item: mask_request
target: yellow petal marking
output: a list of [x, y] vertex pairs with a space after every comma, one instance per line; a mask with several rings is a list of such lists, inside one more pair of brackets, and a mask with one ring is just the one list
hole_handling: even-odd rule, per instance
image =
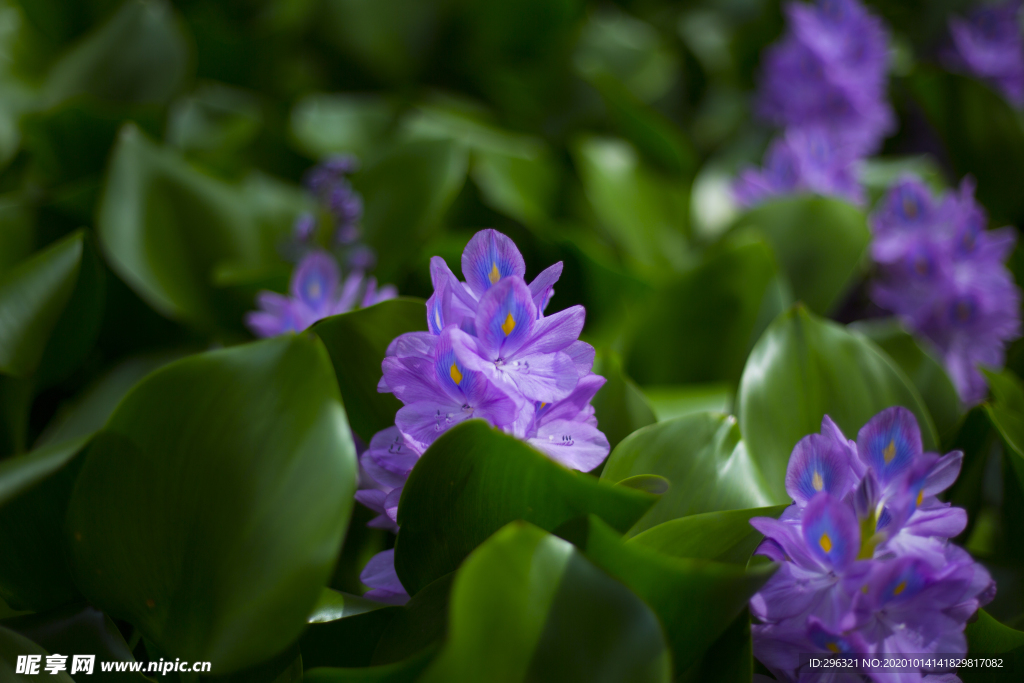
[[920, 490], [916, 500], [916, 506], [919, 506], [918, 507], [922, 504], [923, 498], [923, 490], [924, 489]]
[[915, 202], [909, 197], [904, 197], [902, 202], [903, 208], [904, 213], [907, 217], [912, 219], [916, 217], [917, 213], [917, 206]]
[[897, 585], [893, 591], [893, 595], [896, 596], [900, 595], [906, 588], [906, 580]]
[[462, 373], [460, 372], [455, 363], [453, 363], [450, 368], [450, 375], [455, 384], [458, 385], [460, 384], [463, 377]]
[[823, 533], [819, 540], [819, 543], [822, 549], [827, 553], [831, 551], [832, 547], [832, 542], [827, 532]]
[[823, 479], [820, 473], [816, 471], [813, 475], [812, 482], [813, 488], [818, 492], [822, 491], [823, 487]]
[[896, 451], [894, 440], [891, 440], [887, 447], [883, 450], [883, 457], [886, 464], [890, 463], [895, 457]]
[[516, 323], [510, 311], [505, 321], [501, 326], [501, 328], [504, 332], [507, 337], [515, 328]]
[[501, 276], [496, 263], [492, 263], [492, 269], [488, 275], [489, 281], [493, 284], [497, 283]]
[[543, 409], [547, 404], [547, 402], [542, 402], [539, 407], [539, 409]]
[[829, 642], [826, 646], [828, 650], [829, 650], [834, 653], [839, 653], [840, 649], [839, 648], [835, 642]]

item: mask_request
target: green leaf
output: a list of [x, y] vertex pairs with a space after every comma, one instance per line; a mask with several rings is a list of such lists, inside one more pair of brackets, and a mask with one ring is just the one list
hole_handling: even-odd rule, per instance
[[374, 95], [314, 94], [304, 98], [295, 105], [290, 118], [290, 133], [299, 149], [314, 158], [340, 153], [350, 153], [365, 161], [371, 158], [385, 139], [396, 120], [396, 108], [383, 98]]
[[669, 272], [686, 264], [688, 256], [685, 227], [688, 214], [688, 188], [684, 182], [663, 177], [643, 165], [635, 148], [627, 142], [612, 138], [584, 137], [573, 148], [574, 161], [586, 196], [601, 226], [606, 230], [625, 258], [637, 272], [647, 275]]
[[427, 330], [425, 302], [417, 299], [399, 298], [382, 302], [370, 307], [330, 317], [317, 323], [312, 329], [323, 341], [330, 355], [352, 429], [364, 442], [369, 443], [376, 432], [394, 425], [395, 416], [402, 404], [392, 394], [378, 392], [377, 387], [382, 375], [381, 366], [388, 346], [396, 337], [407, 332]]
[[924, 347], [894, 319], [857, 322], [849, 328], [863, 334], [881, 348], [900, 368], [912, 382], [923, 400], [941, 437], [951, 436], [963, 414], [963, 408], [956, 390], [940, 360]]
[[84, 245], [84, 233], [76, 232], [38, 252], [0, 277], [0, 372], [21, 377], [33, 374], [41, 361], [48, 341], [74, 291], [78, 279]]
[[982, 667], [962, 667], [957, 673], [965, 683], [1008, 683], [1019, 680], [1021, 672], [1024, 672], [1024, 633], [1003, 625], [983, 609], [979, 609], [976, 621], [967, 624], [968, 657], [990, 657], [1000, 661], [1001, 667], [996, 668]]
[[365, 613], [387, 606], [358, 596], [340, 592], [329, 588], [323, 588], [313, 610], [307, 618], [307, 623], [324, 623]]
[[805, 196], [779, 199], [764, 203], [741, 216], [732, 229], [737, 232], [751, 232], [762, 235], [774, 249], [780, 268], [785, 275], [791, 288], [794, 300], [802, 301], [814, 312], [824, 314], [832, 310], [849, 287], [870, 240], [865, 214], [859, 209], [841, 200], [814, 196]]
[[465, 183], [469, 155], [463, 146], [447, 140], [421, 140], [398, 145], [382, 157], [368, 161], [366, 168], [353, 178], [353, 186], [363, 194], [365, 209], [363, 228], [367, 243], [376, 249], [381, 260], [374, 274], [382, 283], [395, 280], [409, 261], [418, 256], [422, 248], [435, 233], [441, 218]]
[[10, 269], [29, 256], [33, 248], [35, 234], [34, 214], [29, 203], [17, 194], [0, 195], [0, 279]]
[[407, 604], [397, 611], [374, 648], [371, 663], [375, 665], [391, 664], [406, 660], [423, 651], [434, 648], [445, 635], [448, 623], [449, 607], [452, 585], [455, 574], [446, 574], [417, 593]]
[[240, 328], [242, 315], [252, 302], [231, 300], [212, 284], [215, 267], [228, 262], [237, 268], [256, 269], [279, 258], [273, 251], [274, 237], [258, 229], [241, 191], [192, 169], [175, 151], [155, 146], [130, 124], [122, 130], [114, 149], [97, 221], [100, 240], [107, 259], [114, 271], [148, 303], [164, 315], [210, 328], [220, 322]]
[[566, 469], [520, 441], [493, 428], [483, 421], [471, 420], [446, 431], [420, 459], [406, 483], [397, 515], [401, 530], [396, 544], [395, 563], [399, 578], [412, 595], [435, 579], [456, 569], [462, 560], [476, 547], [504, 525], [515, 520], [524, 520], [551, 531], [570, 519], [593, 512], [620, 531], [631, 527], [646, 511], [656, 497], [646, 493], [601, 482], [588, 475]]
[[669, 520], [632, 537], [629, 542], [644, 546], [671, 557], [703, 559], [742, 564], [746, 565], [763, 536], [750, 525], [749, 519], [760, 516], [777, 518], [787, 506], [779, 505], [770, 507], [702, 513]]
[[642, 386], [721, 381], [737, 384], [746, 357], [757, 333], [761, 310], [770, 286], [777, 275], [771, 251], [762, 241], [729, 243], [709, 254], [704, 262], [668, 283], [641, 305], [630, 331], [625, 357], [627, 370]]
[[[17, 656], [22, 655], [41, 655], [41, 662], [38, 673], [51, 676], [44, 671], [46, 651], [35, 643], [12, 630], [0, 625], [0, 679], [14, 683], [26, 683], [39, 680], [38, 675], [28, 675], [16, 674]], [[56, 683], [76, 683], [66, 672], [60, 672], [51, 679]]]
[[753, 679], [754, 664], [749, 611], [744, 609], [729, 626], [707, 650], [702, 657], [689, 668], [677, 676], [677, 683], [705, 683], [711, 681], [726, 683], [750, 683]]
[[93, 607], [76, 603], [40, 613], [25, 615], [6, 620], [3, 625], [30, 639], [50, 652], [68, 655], [66, 663], [70, 672], [73, 654], [95, 654], [97, 662], [88, 680], [109, 681], [123, 680], [138, 683], [143, 683], [149, 679], [138, 673], [112, 673], [103, 671], [98, 662], [132, 662], [136, 661], [114, 622], [106, 615]]
[[0, 508], [8, 502], [43, 481], [66, 465], [73, 457], [85, 447], [92, 435], [88, 434], [68, 440], [61, 441], [39, 448], [28, 453], [0, 461]]
[[655, 415], [642, 392], [623, 371], [621, 361], [615, 353], [609, 350], [602, 350], [597, 356], [594, 368], [594, 372], [605, 377], [607, 381], [598, 392], [592, 401], [599, 427], [605, 434], [612, 449], [624, 438], [639, 428], [652, 424], [656, 421]]
[[320, 623], [312, 623], [298, 642], [306, 670], [320, 667], [367, 667], [371, 666], [374, 649], [396, 615], [402, 611], [402, 607], [389, 606], [355, 615]]
[[922, 68], [907, 80], [909, 90], [944, 143], [957, 178], [970, 173], [977, 181], [977, 198], [997, 222], [1020, 223], [1024, 218], [1024, 198], [1015, 179], [1015, 170], [1024, 167], [1024, 128], [1020, 115], [989, 85], [966, 76]]
[[749, 567], [697, 559], [668, 557], [640, 544], [624, 542], [614, 531], [600, 520], [590, 515], [582, 528], [568, 529], [570, 537], [591, 561], [625, 584], [658, 615], [672, 651], [676, 672], [682, 672], [691, 667], [745, 609], [750, 598], [775, 571], [776, 565], [768, 563]]
[[475, 183], [480, 188], [482, 201], [492, 208], [536, 230], [544, 231], [550, 222], [561, 181], [561, 169], [555, 164], [551, 154], [543, 147], [532, 147], [515, 154], [488, 150], [476, 150], [473, 155], [470, 173]]
[[302, 679], [306, 683], [408, 683], [419, 680], [420, 675], [432, 661], [435, 652], [431, 649], [414, 656], [405, 661], [387, 665], [353, 668], [314, 668], [305, 672]]
[[[1017, 478], [1017, 486], [1013, 487], [1010, 482], [1006, 482], [1009, 491], [1024, 490], [1024, 386], [1012, 371], [1004, 369], [1000, 373], [985, 371], [994, 399], [985, 405], [985, 409], [992, 424], [1007, 447], [1004, 452], [1005, 464], [1005, 476], [1010, 476], [1011, 471]], [[1014, 510], [1021, 511], [1015, 496], [1004, 502], [1004, 513], [1010, 513]], [[1009, 525], [1013, 528], [1004, 529], [1004, 533], [1013, 534], [1021, 532], [1017, 525]], [[1007, 550], [1020, 555], [1024, 550], [1015, 545]]]
[[887, 407], [901, 405], [911, 410], [917, 417], [926, 451], [939, 447], [935, 429], [921, 398], [903, 372], [871, 341], [834, 323], [815, 317], [802, 306], [796, 306], [773, 322], [750, 354], [739, 388], [738, 411], [740, 427], [751, 456], [760, 468], [777, 502], [789, 499], [785, 491], [785, 473], [793, 447], [806, 435], [819, 432], [823, 415], [829, 415], [849, 438], [855, 438], [860, 428], [876, 414]]
[[356, 478], [354, 450], [325, 349], [312, 335], [287, 335], [270, 340], [188, 357], [149, 375], [125, 397], [89, 450], [67, 512], [67, 543], [75, 580], [89, 600], [115, 617], [128, 620], [169, 656], [213, 662], [214, 669], [222, 675], [261, 662], [297, 639], [333, 567], [350, 514]]
[[708, 411], [722, 413], [730, 413], [733, 400], [733, 392], [729, 385], [721, 383], [699, 384], [654, 386], [647, 386], [642, 390], [658, 421], [663, 421], [684, 416]]
[[573, 549], [570, 544], [526, 523], [516, 522], [502, 528], [470, 555], [456, 576], [450, 606], [450, 624], [446, 644], [421, 681], [484, 680], [496, 682], [585, 680], [590, 681], [668, 681], [669, 660], [658, 621], [648, 608], [625, 587], [608, 577]]
[[168, 4], [162, 0], [129, 0], [103, 25], [80, 42], [53, 67], [44, 87], [44, 100], [51, 105], [86, 92], [99, 98], [125, 102], [166, 102], [179, 87], [185, 76], [189, 56], [186, 38]]
[[628, 535], [635, 535], [668, 520], [700, 513], [761, 507], [788, 500], [774, 495], [741, 438], [735, 418], [715, 413], [701, 413], [658, 423], [635, 432], [620, 443], [609, 457], [601, 476], [602, 480], [615, 483], [640, 474], [657, 474], [669, 480], [671, 487], [630, 530]]

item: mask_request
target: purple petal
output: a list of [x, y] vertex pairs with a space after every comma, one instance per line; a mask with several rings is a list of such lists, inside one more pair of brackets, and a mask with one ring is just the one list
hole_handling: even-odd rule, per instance
[[924, 495], [928, 496], [935, 495], [949, 488], [958, 477], [962, 465], [963, 451], [952, 451], [939, 459], [932, 469], [928, 472], [923, 489]]
[[299, 314], [295, 309], [291, 300], [284, 296], [271, 291], [262, 291], [257, 296], [257, 304], [262, 310], [249, 312], [246, 316], [246, 324], [258, 337], [271, 337], [288, 332], [300, 331], [305, 328]]
[[859, 432], [857, 441], [858, 451], [861, 460], [873, 469], [883, 487], [910, 468], [917, 457], [922, 454], [921, 434], [915, 417], [908, 409], [899, 406], [884, 410], [869, 421]]
[[431, 279], [436, 292], [443, 288], [448, 289], [454, 298], [461, 302], [466, 310], [472, 311], [476, 308], [479, 295], [475, 296], [458, 279], [450, 269], [444, 259], [438, 256], [431, 257], [430, 265]]
[[364, 277], [362, 273], [358, 272], [352, 272], [346, 278], [343, 284], [337, 302], [333, 305], [332, 314], [339, 314], [351, 311], [355, 306], [358, 299], [359, 291], [363, 283]]
[[479, 303], [475, 323], [480, 348], [489, 360], [496, 361], [509, 358], [530, 338], [536, 318], [536, 310], [528, 288], [521, 277], [511, 276], [502, 280], [486, 291]]
[[437, 340], [437, 336], [428, 332], [409, 332], [396, 337], [389, 345], [386, 351], [386, 356], [393, 356], [399, 358], [416, 357], [430, 360], [434, 358], [434, 351]]
[[491, 228], [477, 232], [466, 246], [462, 256], [462, 270], [468, 286], [478, 299], [489, 289], [503, 278], [511, 276], [525, 277], [525, 263], [521, 254], [512, 240], [503, 234]]
[[371, 559], [360, 574], [360, 581], [372, 589], [363, 595], [367, 598], [388, 604], [401, 605], [405, 604], [410, 598], [397, 576], [394, 566], [394, 548], [380, 552]]
[[552, 459], [572, 469], [588, 472], [603, 462], [610, 450], [610, 445], [605, 435], [595, 427], [583, 422], [567, 420], [550, 420], [539, 428], [537, 436], [528, 440], [529, 443]]
[[382, 363], [384, 379], [391, 392], [405, 404], [421, 401], [438, 401], [442, 402], [455, 401], [453, 397], [449, 396], [435, 380], [434, 363], [430, 360], [414, 357], [399, 358], [395, 357], [385, 357]]
[[813, 556], [826, 565], [840, 571], [845, 569], [853, 562], [860, 550], [860, 529], [852, 509], [842, 502], [826, 493], [820, 493], [807, 504], [802, 521], [803, 537], [806, 544]]
[[786, 475], [786, 490], [797, 503], [806, 503], [817, 494], [824, 491], [840, 499], [844, 497], [857, 483], [855, 474], [850, 464], [850, 458], [846, 449], [836, 445], [833, 439], [819, 434], [811, 434], [800, 440], [795, 447], [790, 458]]
[[593, 368], [596, 355], [594, 347], [587, 343], [582, 341], [575, 341], [563, 350], [573, 359], [573, 361], [576, 365], [579, 376], [583, 377], [590, 374]]
[[369, 460], [382, 470], [388, 472], [394, 479], [389, 482], [382, 482], [394, 487], [402, 485], [421, 455], [411, 445], [407, 443], [397, 427], [390, 427], [375, 434], [371, 441], [370, 446], [361, 458], [361, 462]]
[[594, 374], [590, 374], [580, 378], [576, 386], [570, 395], [561, 401], [537, 406], [536, 411], [537, 424], [542, 424], [556, 420], [572, 420], [583, 411], [606, 382], [604, 377]]
[[557, 262], [540, 273], [529, 285], [530, 291], [537, 309], [540, 316], [542, 316], [550, 300], [554, 293], [553, 287], [560, 277], [563, 269], [563, 262]]
[[290, 288], [293, 298], [301, 302], [320, 317], [326, 317], [333, 307], [335, 293], [338, 287], [340, 276], [337, 264], [331, 256], [321, 251], [312, 251], [303, 258], [292, 277]]
[[530, 339], [523, 344], [522, 352], [527, 353], [551, 353], [564, 350], [577, 341], [585, 322], [585, 310], [583, 306], [577, 305], [569, 308], [536, 321], [533, 327]]
[[790, 524], [769, 517], [755, 517], [750, 519], [750, 524], [768, 539], [776, 544], [789, 562], [805, 569], [811, 569], [820, 571], [820, 565], [808, 551], [800, 534], [799, 529]]
[[541, 354], [526, 356], [518, 356], [512, 361], [500, 367], [496, 367], [492, 364], [487, 373], [498, 386], [503, 387], [502, 382], [511, 382], [527, 400], [552, 403], [568, 397], [578, 384], [579, 378], [575, 364], [567, 354], [559, 352], [551, 354]]
[[396, 424], [406, 439], [417, 449], [425, 450], [443, 433], [456, 424], [473, 417], [472, 411], [466, 410], [457, 402], [448, 399], [447, 401], [431, 400], [414, 402], [403, 406], [396, 415]]

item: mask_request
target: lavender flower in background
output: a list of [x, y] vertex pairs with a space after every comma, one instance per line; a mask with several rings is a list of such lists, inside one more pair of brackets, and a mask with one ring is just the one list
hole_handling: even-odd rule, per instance
[[[373, 304], [397, 296], [395, 287], [388, 285], [378, 288], [375, 278], [366, 274], [375, 265], [376, 255], [371, 248], [358, 242], [361, 235], [359, 225], [362, 214], [362, 201], [345, 176], [358, 168], [358, 162], [352, 156], [335, 156], [314, 167], [306, 177], [306, 186], [325, 211], [331, 223], [334, 243], [333, 256], [316, 244], [317, 218], [313, 213], [303, 213], [295, 221], [291, 240], [284, 248], [285, 257], [299, 261], [290, 281], [290, 297], [264, 290], [257, 297], [258, 310], [246, 315], [246, 324], [257, 336], [268, 337], [289, 332], [301, 331], [323, 318]], [[340, 259], [350, 270], [343, 280], [338, 264]]]
[[[755, 656], [781, 681], [803, 680], [799, 657], [800, 653], [847, 653], [871, 656], [936, 653], [964, 655], [968, 649], [963, 629], [968, 618], [995, 596], [995, 585], [987, 571], [947, 539], [960, 533], [968, 523], [965, 512], [940, 501], [936, 495], [951, 486], [959, 474], [963, 454], [957, 451], [941, 456], [923, 452], [920, 431], [914, 415], [900, 406], [881, 411], [860, 430], [856, 442], [849, 441], [827, 415], [823, 420], [821, 433], [807, 436], [795, 446], [787, 471], [786, 488], [794, 502], [779, 519], [753, 518], [750, 523], [766, 536], [757, 552], [781, 564], [779, 570], [750, 601], [751, 612], [761, 622], [752, 627]], [[949, 671], [922, 671], [898, 680], [958, 680]], [[845, 673], [844, 681], [882, 680], [878, 672]]]
[[894, 126], [894, 117], [886, 98], [888, 50], [888, 40], [883, 24], [855, 0], [819, 0], [816, 4], [792, 3], [786, 6], [789, 27], [781, 41], [768, 49], [764, 57], [757, 106], [759, 113], [768, 121], [785, 128], [812, 126], [826, 128], [838, 139], [861, 154], [873, 152]]
[[877, 266], [877, 276], [871, 288], [871, 297], [879, 306], [898, 315], [909, 328], [931, 342], [939, 352], [962, 400], [969, 405], [982, 401], [987, 393], [987, 383], [977, 367], [978, 363], [997, 368], [1003, 366], [1006, 342], [1021, 336], [1020, 291], [1004, 263], [1015, 245], [1016, 235], [1012, 227], [986, 231], [986, 214], [974, 199], [974, 185], [968, 178], [957, 191], [936, 199], [921, 181], [909, 176], [896, 183], [883, 198], [870, 218], [874, 236], [870, 252]]
[[[545, 311], [563, 266], [558, 262], [527, 284], [523, 257], [510, 238], [494, 230], [481, 230], [469, 241], [461, 258], [465, 282], [459, 281], [442, 258], [434, 257], [430, 263], [434, 292], [426, 304], [429, 331], [404, 334], [394, 340], [387, 351], [379, 391], [392, 393], [404, 403], [396, 417], [396, 425], [375, 435], [367, 451], [360, 457], [361, 477], [356, 499], [379, 514], [369, 525], [397, 531], [397, 509], [404, 483], [417, 460], [444, 431], [467, 419], [479, 418], [530, 444], [556, 462], [586, 472], [599, 465], [609, 453], [609, 441], [598, 428], [591, 400], [606, 380], [592, 372], [595, 349], [578, 339], [586, 312], [580, 305], [546, 316]], [[366, 596], [383, 602], [401, 603], [409, 599], [393, 569], [393, 555], [380, 554], [373, 559], [360, 578], [371, 589]]]
[[749, 168], [742, 171], [733, 186], [734, 197], [741, 206], [751, 207], [773, 197], [809, 193], [838, 197], [856, 204], [863, 203], [863, 191], [856, 177], [858, 156], [852, 147], [845, 145], [824, 129], [816, 127], [791, 129], [772, 143], [766, 154], [763, 169]]
[[1024, 47], [1019, 16], [1021, 5], [1020, 0], [1010, 0], [997, 5], [990, 4], [977, 7], [964, 18], [952, 17], [949, 22], [951, 46], [943, 56], [946, 64], [951, 70], [967, 73], [991, 84], [1011, 103], [1018, 108], [1024, 107]]

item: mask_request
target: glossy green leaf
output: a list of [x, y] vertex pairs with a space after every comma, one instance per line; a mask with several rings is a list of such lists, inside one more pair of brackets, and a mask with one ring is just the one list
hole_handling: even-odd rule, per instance
[[669, 480], [671, 487], [630, 530], [629, 534], [634, 535], [669, 520], [700, 513], [761, 507], [784, 501], [772, 493], [742, 439], [734, 417], [714, 413], [701, 413], [658, 423], [635, 432], [620, 443], [609, 457], [601, 476], [602, 480], [615, 483], [639, 474], [657, 474]]
[[393, 619], [404, 608], [393, 606], [381, 608], [327, 622], [311, 623], [299, 641], [299, 647], [302, 654], [304, 667], [308, 670], [320, 667], [333, 667], [346, 668], [371, 666], [374, 650], [381, 638], [387, 631]]
[[44, 671], [45, 657], [48, 653], [40, 646], [12, 630], [0, 625], [0, 680], [9, 681], [13, 683], [26, 683], [39, 680], [39, 674], [33, 675], [16, 674], [17, 656], [22, 655], [41, 655], [41, 662], [39, 672], [56, 683], [74, 683], [73, 679], [65, 671], [54, 675], [49, 674]]
[[371, 157], [384, 140], [386, 135], [395, 123], [396, 113], [394, 106], [382, 98], [374, 96], [341, 94], [314, 94], [303, 98], [292, 110], [290, 122], [290, 132], [298, 147], [307, 154], [315, 158], [341, 153], [350, 153], [365, 161]]
[[1007, 445], [1015, 455], [1024, 459], [1024, 385], [1009, 369], [998, 372], [985, 372], [993, 395], [993, 401], [985, 406], [991, 420]]
[[227, 263], [237, 268], [257, 269], [269, 262], [276, 263], [279, 258], [274, 251], [274, 234], [264, 234], [249, 209], [243, 194], [236, 188], [202, 174], [188, 165], [176, 152], [153, 145], [132, 124], [123, 128], [114, 149], [97, 221], [100, 240], [110, 266], [142, 298], [162, 314], [206, 327], [221, 325], [239, 328], [245, 310], [252, 307], [251, 300], [233, 300], [212, 285], [215, 267]]
[[811, 310], [823, 314], [832, 310], [851, 284], [870, 239], [865, 213], [842, 200], [813, 196], [804, 196], [773, 200], [756, 207], [739, 218], [733, 230], [739, 232], [749, 231], [762, 235], [774, 249], [781, 271], [785, 274], [795, 300], [804, 302]]
[[587, 137], [580, 140], [573, 150], [575, 163], [586, 196], [598, 220], [636, 271], [646, 275], [669, 272], [686, 264], [688, 258], [685, 223], [688, 212], [688, 189], [682, 181], [665, 178], [643, 165], [635, 148], [626, 141], [610, 138]]
[[35, 229], [33, 217], [34, 213], [27, 201], [17, 194], [5, 194], [0, 197], [0, 279], [10, 269], [29, 256], [33, 248], [35, 234]]
[[718, 638], [705, 652], [699, 660], [677, 676], [677, 683], [750, 683], [753, 679], [754, 663], [749, 611], [744, 609]]
[[325, 349], [312, 335], [287, 335], [270, 340], [189, 357], [149, 375], [125, 397], [91, 447], [69, 504], [67, 542], [75, 579], [91, 603], [136, 625], [162, 651], [183, 659], [211, 661], [222, 675], [261, 662], [298, 637], [333, 567], [351, 509], [355, 483], [354, 450]]
[[520, 521], [502, 528], [470, 555], [456, 576], [452, 591], [449, 630], [445, 645], [421, 681], [484, 680], [499, 682], [584, 680], [591, 681], [667, 681], [670, 664], [658, 620], [636, 596], [585, 559], [568, 543]]
[[625, 373], [618, 355], [609, 350], [602, 350], [597, 356], [593, 372], [606, 378], [607, 382], [598, 392], [592, 401], [599, 426], [609, 440], [610, 447], [614, 448], [625, 437], [640, 428], [654, 423], [656, 418], [643, 393]]
[[0, 509], [6, 503], [40, 483], [67, 464], [89, 441], [91, 434], [66, 440], [62, 440], [36, 449], [31, 452], [0, 461]]
[[770, 286], [776, 275], [776, 268], [770, 249], [760, 240], [749, 240], [727, 244], [708, 255], [703, 263], [668, 283], [640, 305], [630, 332], [625, 359], [628, 372], [641, 386], [723, 381], [734, 385], [739, 380], [744, 361], [757, 333], [760, 314]]
[[941, 362], [901, 326], [897, 320], [864, 321], [851, 325], [851, 329], [863, 334], [881, 348], [901, 369], [912, 382], [923, 400], [941, 437], [951, 436], [961, 418], [963, 410], [957, 391]]
[[583, 551], [587, 558], [625, 584], [651, 607], [659, 617], [672, 651], [676, 673], [682, 672], [691, 667], [745, 609], [750, 598], [774, 573], [776, 566], [769, 563], [748, 567], [699, 559], [668, 557], [637, 543], [625, 543], [614, 531], [600, 520], [591, 516], [584, 527], [570, 531], [569, 536]]
[[777, 502], [788, 500], [784, 486], [785, 473], [793, 447], [805, 435], [819, 432], [823, 415], [829, 415], [849, 438], [854, 438], [861, 427], [876, 414], [887, 407], [901, 404], [917, 416], [926, 450], [933, 450], [939, 447], [935, 429], [923, 401], [904, 373], [873, 343], [862, 335], [812, 315], [803, 306], [797, 306], [775, 320], [751, 352], [741, 381], [737, 404], [741, 430], [752, 458], [760, 468]]
[[1024, 199], [1014, 178], [1016, 170], [1024, 166], [1024, 128], [1020, 114], [997, 92], [989, 85], [973, 78], [931, 69], [919, 69], [908, 81], [909, 91], [923, 109], [928, 121], [942, 139], [957, 178], [969, 174], [977, 180], [977, 197], [996, 221], [1019, 223], [1024, 217]]
[[420, 676], [432, 660], [435, 654], [434, 650], [428, 650], [412, 657], [408, 660], [386, 665], [352, 668], [314, 668], [305, 672], [302, 679], [307, 683], [411, 683], [418, 680]]
[[1024, 632], [1013, 629], [1002, 624], [993, 618], [986, 610], [982, 609], [977, 612], [977, 620], [966, 625], [966, 633], [968, 644], [968, 656], [997, 659], [1001, 666], [997, 667], [964, 667], [958, 670], [958, 674], [965, 683], [1008, 683], [1019, 680], [1024, 670]]
[[71, 297], [78, 279], [84, 245], [84, 235], [79, 231], [38, 252], [0, 277], [0, 372], [16, 376], [25, 376], [34, 372], [42, 359], [49, 338]]
[[396, 545], [395, 562], [398, 575], [411, 595], [435, 579], [454, 570], [469, 553], [503, 525], [522, 519], [549, 531], [572, 519], [592, 512], [622, 532], [634, 524], [649, 508], [655, 496], [596, 480], [592, 476], [568, 470], [518, 440], [495, 429], [483, 421], [473, 420], [454, 427], [441, 436], [420, 459], [405, 485], [398, 512], [401, 529]]
[[323, 341], [330, 355], [352, 429], [367, 444], [376, 432], [392, 426], [401, 403], [392, 394], [378, 392], [377, 387], [382, 375], [381, 365], [388, 345], [402, 333], [427, 330], [425, 303], [419, 299], [400, 298], [382, 302], [370, 307], [327, 318], [316, 324], [313, 330]]
[[165, 102], [173, 95], [186, 75], [188, 48], [186, 39], [168, 3], [163, 0], [129, 0], [104, 24], [81, 41], [52, 68], [44, 88], [44, 98], [50, 105], [86, 92], [102, 99], [128, 102]]
[[3, 625], [30, 639], [50, 652], [68, 655], [66, 663], [70, 672], [73, 654], [96, 654], [96, 662], [93, 672], [88, 679], [103, 682], [122, 680], [134, 683], [143, 683], [149, 679], [139, 673], [123, 672], [103, 672], [99, 662], [132, 662], [136, 661], [114, 622], [106, 615], [91, 606], [75, 603], [44, 612], [21, 616], [6, 620]]
[[324, 587], [313, 610], [307, 618], [307, 623], [324, 623], [364, 613], [385, 607], [385, 605], [358, 596], [340, 592]]
[[647, 386], [642, 390], [658, 421], [662, 421], [706, 411], [722, 413], [730, 413], [734, 393], [726, 383], [702, 384]]
[[0, 374], [0, 457], [5, 457], [25, 451], [27, 446], [29, 415], [34, 389], [34, 378], [19, 378]]
[[787, 506], [777, 506], [740, 510], [728, 510], [695, 514], [667, 521], [650, 528], [632, 537], [630, 542], [650, 548], [670, 557], [704, 559], [743, 564], [747, 563], [762, 538], [761, 534], [750, 525], [749, 520], [753, 517], [778, 517]]
[[421, 140], [398, 145], [385, 155], [368, 162], [364, 170], [353, 178], [353, 184], [363, 195], [365, 210], [363, 228], [367, 243], [376, 249], [381, 260], [375, 272], [379, 281], [388, 282], [395, 278], [409, 260], [419, 255], [421, 249], [435, 232], [442, 216], [463, 186], [467, 174], [468, 152], [462, 145], [447, 140]]

